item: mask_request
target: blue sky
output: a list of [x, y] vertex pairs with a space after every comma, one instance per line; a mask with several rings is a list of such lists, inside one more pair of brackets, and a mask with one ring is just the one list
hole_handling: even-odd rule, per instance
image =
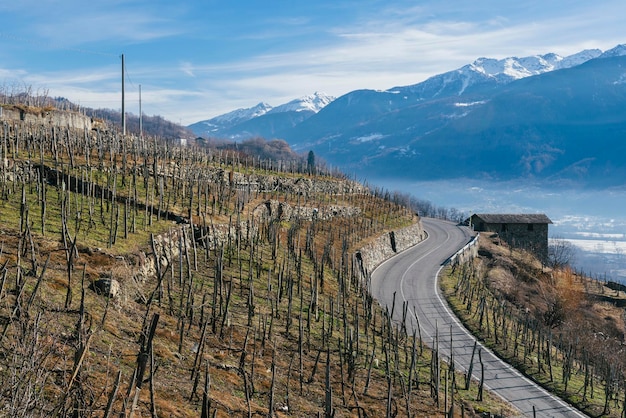
[[609, 49], [626, 41], [626, 0], [551, 0], [516, 2], [497, 0], [460, 1], [344, 0], [287, 1], [221, 0], [188, 1], [136, 0], [20, 0], [0, 2], [0, 87], [30, 86], [35, 91], [47, 91], [50, 96], [62, 96], [88, 107], [121, 109], [121, 53], [126, 61], [126, 110], [139, 114], [139, 84], [142, 92], [142, 109], [145, 114], [158, 115], [185, 125], [263, 101], [275, 106], [316, 91], [338, 96], [357, 89], [382, 89], [418, 83], [433, 75], [452, 70], [482, 57], [526, 56], [551, 52], [564, 56], [589, 48]]

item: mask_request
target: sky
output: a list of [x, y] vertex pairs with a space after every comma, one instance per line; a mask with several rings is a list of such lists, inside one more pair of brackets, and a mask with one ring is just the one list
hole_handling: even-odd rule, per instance
[[25, 87], [52, 97], [64, 97], [82, 106], [121, 110], [121, 56], [124, 55], [126, 111], [138, 115], [141, 89], [141, 110], [147, 116], [159, 115], [173, 122], [187, 125], [237, 109], [251, 107], [262, 101], [276, 106], [315, 92], [322, 92], [337, 97], [357, 89], [382, 90], [419, 83], [429, 77], [461, 67], [481, 57], [498, 58], [554, 53], [565, 56], [590, 48], [605, 50], [626, 42], [626, 0], [529, 0], [522, 2], [495, 0], [406, 0], [207, 0], [183, 1], [169, 0], [20, 0], [0, 2], [0, 89], [15, 91]]

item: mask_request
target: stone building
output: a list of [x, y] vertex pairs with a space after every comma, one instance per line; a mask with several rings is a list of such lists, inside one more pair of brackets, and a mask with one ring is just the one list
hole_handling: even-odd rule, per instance
[[491, 232], [496, 233], [505, 241], [512, 246], [525, 249], [534, 252], [541, 260], [547, 260], [548, 254], [548, 225], [553, 222], [544, 214], [473, 214], [468, 220], [468, 224], [473, 230], [481, 232]]

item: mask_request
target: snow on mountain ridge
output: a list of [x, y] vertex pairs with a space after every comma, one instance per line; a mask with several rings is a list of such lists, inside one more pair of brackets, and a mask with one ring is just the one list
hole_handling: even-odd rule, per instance
[[620, 44], [615, 47], [611, 49], [604, 52], [601, 56], [601, 57], [606, 58], [626, 55], [626, 44]]
[[[455, 70], [433, 76], [422, 82], [411, 85], [394, 87], [384, 92], [388, 93], [414, 94], [417, 101], [444, 95], [460, 95], [473, 86], [489, 83], [505, 84], [523, 78], [561, 69], [574, 67], [592, 59], [626, 55], [626, 44], [622, 44], [604, 52], [598, 49], [588, 49], [566, 57], [553, 53], [523, 57], [510, 57], [501, 59], [480, 57], [473, 62]], [[322, 93], [317, 92], [311, 95], [305, 96], [275, 107], [263, 102], [251, 108], [238, 109], [205, 121], [197, 122], [208, 127], [213, 131], [234, 126], [241, 123], [269, 113], [275, 114], [283, 112], [301, 112], [305, 111], [316, 113], [336, 98]]]
[[262, 115], [268, 112], [272, 109], [272, 106], [266, 103], [262, 102], [251, 108], [242, 108], [220, 115], [206, 121], [211, 123], [226, 124], [230, 124], [239, 123], [244, 121], [249, 120]]
[[566, 57], [562, 60], [558, 68], [559, 69], [566, 68], [570, 68], [581, 64], [592, 59], [598, 58], [602, 55], [602, 51], [598, 49], [587, 49]]
[[316, 93], [293, 100], [285, 104], [275, 107], [263, 102], [262, 102], [251, 108], [240, 108], [230, 112], [190, 125], [194, 131], [200, 134], [209, 133], [213, 135], [218, 135], [225, 130], [231, 129], [236, 126], [270, 113], [275, 114], [287, 112], [301, 112], [305, 111], [309, 112], [316, 113], [336, 98], [317, 91]]
[[281, 105], [274, 107], [264, 102], [261, 102], [255, 106], [250, 108], [241, 108], [215, 117], [206, 121], [212, 124], [231, 124], [240, 123], [263, 115], [267, 113], [278, 113], [290, 111], [295, 111], [297, 112], [307, 110], [312, 111], [316, 113], [329, 103], [333, 101], [335, 97], [329, 96], [324, 93], [316, 92], [313, 94], [302, 97]]
[[595, 48], [594, 50], [585, 50], [575, 54], [565, 57], [552, 53], [524, 57], [520, 58], [516, 57], [508, 57], [503, 59], [483, 58], [479, 58], [471, 64], [461, 68], [467, 68], [497, 79], [503, 76], [508, 79], [514, 80], [540, 74], [559, 69], [569, 68], [583, 63], [591, 59], [599, 57], [603, 52]]
[[[598, 49], [587, 50], [565, 57], [552, 53], [523, 57], [509, 57], [501, 59], [481, 57], [470, 63], [455, 70], [433, 76], [422, 82], [413, 85], [394, 87], [387, 92], [398, 92], [411, 93], [419, 95], [419, 100], [435, 97], [441, 94], [450, 94], [461, 95], [470, 87], [488, 82], [494, 82], [498, 84], [505, 84], [523, 78], [561, 69], [568, 68], [579, 65], [591, 59], [597, 58], [602, 55], [602, 51]], [[621, 54], [621, 50], [616, 46], [614, 54]], [[622, 53], [626, 54], [626, 45]]]
[[298, 112], [305, 111], [311, 111], [316, 113], [335, 99], [335, 97], [329, 96], [324, 93], [316, 92], [314, 94], [305, 96], [291, 101], [282, 105], [277, 106], [270, 111], [272, 113], [276, 113], [292, 111]]

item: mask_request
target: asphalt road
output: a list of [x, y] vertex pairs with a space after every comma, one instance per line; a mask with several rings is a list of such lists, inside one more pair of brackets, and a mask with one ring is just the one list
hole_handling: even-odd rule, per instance
[[[395, 320], [401, 321], [403, 301], [408, 301], [410, 326], [411, 331], [416, 325], [414, 312], [419, 319], [422, 338], [425, 344], [432, 346], [438, 333], [439, 348], [442, 359], [447, 361], [450, 357], [451, 339], [455, 368], [464, 372], [469, 367], [475, 339], [458, 321], [439, 292], [436, 278], [443, 262], [471, 240], [470, 232], [449, 222], [422, 217], [422, 223], [429, 236], [426, 240], [386, 261], [373, 272], [371, 284], [373, 296], [384, 306], [391, 308], [395, 291], [396, 297], [394, 315]], [[533, 406], [535, 417], [582, 417], [586, 416], [533, 383], [478, 343], [481, 350], [484, 367], [485, 388], [497, 394], [517, 408], [523, 416], [533, 417]], [[479, 379], [481, 369], [476, 352], [474, 360], [473, 376]]]

